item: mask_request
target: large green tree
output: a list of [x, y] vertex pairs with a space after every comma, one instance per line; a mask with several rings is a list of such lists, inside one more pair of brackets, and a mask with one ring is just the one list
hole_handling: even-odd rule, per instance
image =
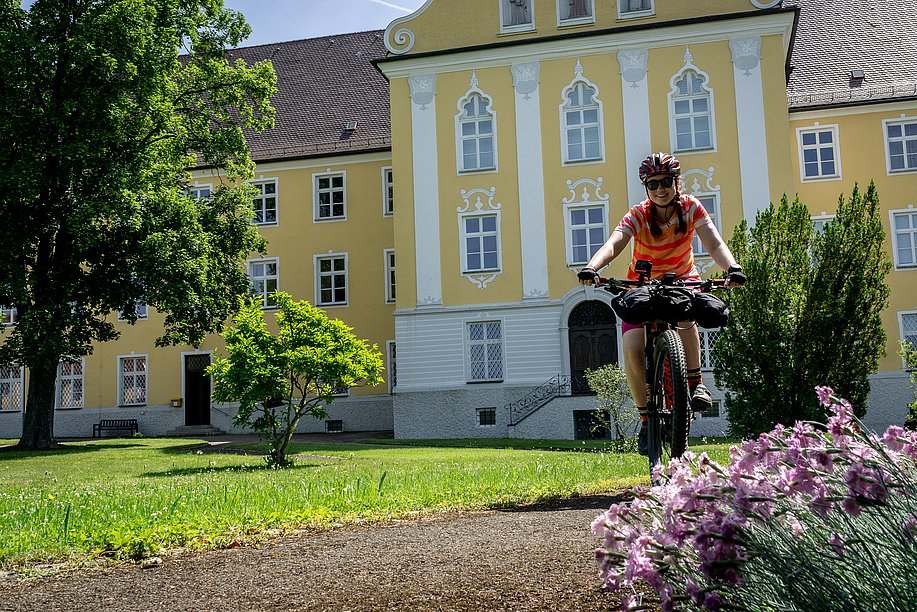
[[760, 212], [752, 229], [742, 221], [729, 244], [749, 280], [729, 297], [732, 314], [715, 347], [715, 374], [719, 383], [728, 387], [726, 402], [731, 433], [748, 437], [773, 428], [778, 422], [789, 426], [798, 419], [824, 421], [826, 416], [815, 395], [815, 385], [832, 386], [839, 396], [849, 399], [858, 415], [865, 414], [869, 389], [868, 375], [877, 371], [879, 358], [885, 353], [886, 336], [880, 316], [888, 304], [889, 290], [885, 279], [890, 268], [876, 189], [871, 182], [864, 195], [856, 185], [850, 197], [839, 199], [835, 218], [820, 233], [813, 230], [808, 209], [797, 199], [790, 203], [785, 195], [780, 205]]
[[[270, 62], [231, 61], [228, 52], [251, 32], [242, 15], [224, 8], [221, 0], [37, 0], [25, 11], [17, 0], [0, 0], [0, 248], [0, 303], [18, 309], [17, 321], [0, 348], [0, 363], [23, 363], [30, 372], [21, 448], [53, 447], [54, 393], [59, 359], [92, 353], [92, 343], [115, 340], [114, 313], [121, 311], [133, 320], [136, 304], [146, 303], [167, 314], [159, 344], [199, 343], [206, 334], [217, 330], [249, 285], [241, 262], [248, 253], [265, 248], [251, 221], [251, 205], [245, 182], [254, 172], [242, 128], [260, 130], [272, 126], [276, 78]], [[223, 178], [209, 199], [195, 199], [188, 193], [189, 168], [200, 165], [221, 169]]]

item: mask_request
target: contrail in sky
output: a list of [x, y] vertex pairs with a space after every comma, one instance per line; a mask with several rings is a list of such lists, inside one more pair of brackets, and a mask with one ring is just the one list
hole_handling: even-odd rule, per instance
[[411, 13], [414, 9], [407, 8], [388, 2], [384, 0], [368, 0], [368, 1], [401, 11], [405, 13]]

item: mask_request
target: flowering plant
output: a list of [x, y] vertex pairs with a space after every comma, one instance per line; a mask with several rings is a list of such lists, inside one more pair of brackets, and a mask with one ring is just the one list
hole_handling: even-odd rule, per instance
[[[596, 553], [605, 587], [614, 591], [626, 589], [642, 578], [658, 593], [664, 611], [679, 609], [728, 610], [903, 610], [917, 600], [917, 582], [912, 578], [917, 548], [917, 434], [892, 425], [881, 437], [862, 429], [847, 401], [835, 397], [831, 388], [816, 388], [820, 402], [833, 413], [826, 425], [798, 422], [792, 427], [781, 426], [730, 449], [730, 465], [723, 467], [702, 454], [687, 453], [664, 468], [664, 484], [638, 492], [632, 501], [615, 504], [593, 521], [592, 531], [605, 540]], [[645, 609], [630, 595], [623, 600], [623, 610]]]

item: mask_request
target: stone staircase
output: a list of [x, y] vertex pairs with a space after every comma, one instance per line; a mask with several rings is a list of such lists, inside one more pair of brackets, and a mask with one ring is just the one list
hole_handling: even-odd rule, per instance
[[211, 425], [186, 425], [175, 428], [165, 434], [169, 437], [204, 437], [226, 435], [226, 432]]

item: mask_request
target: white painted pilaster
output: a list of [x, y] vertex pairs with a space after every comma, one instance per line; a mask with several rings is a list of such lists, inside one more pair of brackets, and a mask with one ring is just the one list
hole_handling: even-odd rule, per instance
[[622, 82], [622, 94], [626, 174], [628, 190], [627, 208], [647, 198], [638, 174], [639, 165], [651, 152], [650, 119], [648, 98], [647, 71], [648, 49], [630, 49], [617, 52]]
[[417, 306], [442, 304], [441, 262], [440, 249], [436, 121], [434, 100], [435, 96], [436, 74], [409, 76], [409, 83], [412, 101], [412, 137], [416, 278]]
[[760, 63], [761, 37], [731, 39], [729, 44], [732, 55], [736, 96], [736, 107], [742, 203], [744, 217], [750, 224], [754, 223], [757, 212], [767, 207], [770, 203], [769, 178], [762, 81]]
[[539, 62], [512, 64], [515, 96], [516, 137], [518, 168], [518, 191], [519, 195], [523, 299], [543, 299], [548, 297], [548, 276], [546, 242], [545, 204], [539, 93]]

